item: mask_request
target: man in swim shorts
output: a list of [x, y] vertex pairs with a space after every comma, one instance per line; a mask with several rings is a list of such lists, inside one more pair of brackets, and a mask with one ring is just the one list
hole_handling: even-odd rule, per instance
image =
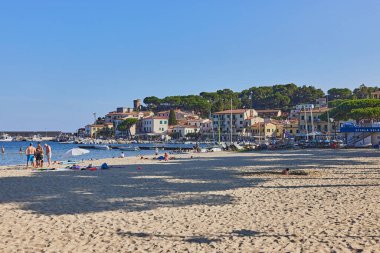
[[49, 167], [51, 164], [52, 151], [51, 146], [50, 146], [47, 144], [45, 144], [45, 149], [46, 153], [45, 151], [47, 157], [48, 165]]
[[29, 161], [34, 168], [35, 166], [35, 161], [34, 156], [35, 152], [35, 148], [34, 148], [32, 143], [30, 143], [30, 144], [26, 150], [25, 153], [27, 157], [27, 161], [26, 168], [28, 168], [29, 163]]

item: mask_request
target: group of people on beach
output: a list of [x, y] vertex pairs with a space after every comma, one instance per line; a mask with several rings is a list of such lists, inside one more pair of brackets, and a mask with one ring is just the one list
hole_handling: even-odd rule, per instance
[[50, 145], [46, 144], [44, 144], [45, 148], [45, 153], [41, 144], [39, 143], [38, 143], [36, 148], [34, 147], [32, 143], [31, 142], [25, 151], [27, 158], [26, 168], [28, 168], [30, 162], [31, 164], [34, 168], [43, 167], [44, 161], [44, 154], [46, 154], [47, 161], [49, 166], [51, 165], [52, 149]]

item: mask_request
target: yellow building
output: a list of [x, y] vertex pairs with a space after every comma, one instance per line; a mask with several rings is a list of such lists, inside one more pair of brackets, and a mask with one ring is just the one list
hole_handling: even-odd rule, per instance
[[107, 128], [112, 129], [113, 125], [112, 123], [106, 123], [104, 124], [94, 124], [85, 126], [85, 131], [86, 135], [92, 138], [95, 137], [95, 133], [97, 133], [101, 130], [105, 128]]
[[283, 127], [285, 135], [286, 136], [291, 136], [295, 137], [299, 132], [299, 120], [288, 120], [283, 123]]
[[267, 122], [268, 123], [262, 122], [258, 123], [256, 123], [249, 127], [248, 131], [254, 136], [262, 139], [271, 138], [276, 138], [278, 134], [277, 133], [277, 125], [273, 123]]

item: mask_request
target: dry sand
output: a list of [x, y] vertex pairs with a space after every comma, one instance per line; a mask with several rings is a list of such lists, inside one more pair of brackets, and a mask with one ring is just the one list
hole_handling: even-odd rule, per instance
[[[14, 168], [0, 170], [0, 252], [380, 252], [380, 187], [379, 150], [297, 150], [291, 151], [244, 153], [224, 153], [196, 154], [192, 160], [189, 155], [177, 155], [177, 160], [165, 162], [132, 158], [102, 160], [91, 162], [97, 166], [105, 161], [113, 165], [109, 171], [33, 172]], [[271, 173], [279, 171], [287, 167], [292, 171], [307, 171], [308, 175], [291, 175], [287, 176]]]

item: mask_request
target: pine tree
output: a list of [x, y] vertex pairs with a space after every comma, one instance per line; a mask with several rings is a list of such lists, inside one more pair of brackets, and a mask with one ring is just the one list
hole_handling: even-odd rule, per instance
[[176, 115], [174, 110], [170, 110], [169, 115], [169, 119], [168, 123], [170, 126], [178, 124], [177, 123]]

